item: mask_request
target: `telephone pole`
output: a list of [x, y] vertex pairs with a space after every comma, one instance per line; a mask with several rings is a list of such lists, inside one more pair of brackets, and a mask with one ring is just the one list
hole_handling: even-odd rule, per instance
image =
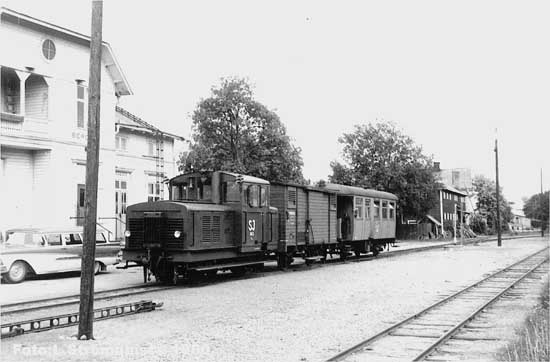
[[97, 206], [98, 176], [100, 132], [100, 98], [101, 64], [102, 28], [102, 14], [103, 4], [102, 0], [92, 0], [92, 16], [90, 48], [89, 88], [88, 101], [87, 159], [86, 166], [85, 215], [83, 250], [81, 268], [80, 301], [78, 339], [93, 339], [93, 328], [94, 274], [96, 230]]
[[546, 223], [546, 220], [543, 221], [544, 217], [544, 212], [542, 209], [542, 205], [544, 205], [543, 198], [544, 200], [544, 194], [542, 191], [542, 167], [540, 170], [540, 236], [543, 237], [544, 237], [544, 227]]
[[496, 222], [497, 230], [497, 243], [498, 247], [502, 246], [501, 234], [500, 215], [500, 203], [499, 201], [500, 197], [499, 192], [500, 194], [499, 185], [499, 179], [498, 156], [498, 141], [496, 137], [495, 139], [495, 147], [494, 151], [495, 151], [496, 173], [496, 210], [497, 218]]

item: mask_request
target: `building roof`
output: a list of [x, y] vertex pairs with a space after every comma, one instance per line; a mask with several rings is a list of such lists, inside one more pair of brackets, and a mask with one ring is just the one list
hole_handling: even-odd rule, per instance
[[[228, 175], [237, 179], [241, 182], [269, 185], [269, 182], [266, 180], [252, 176], [246, 175], [225, 171], [216, 171], [221, 174]], [[208, 171], [204, 173], [202, 172], [190, 172], [178, 175], [174, 177], [170, 181], [171, 183], [178, 182], [180, 178], [183, 179], [194, 175], [199, 176], [207, 173], [210, 174], [214, 173], [215, 171]]]
[[358, 187], [344, 185], [338, 184], [329, 183], [324, 187], [328, 190], [333, 191], [337, 193], [342, 194], [353, 196], [364, 196], [368, 197], [381, 198], [393, 200], [398, 200], [398, 197], [395, 195], [387, 192], [370, 189], [366, 189]]
[[443, 187], [441, 189], [449, 191], [454, 193], [459, 194], [463, 196], [468, 196], [468, 194], [453, 187], [448, 185], [443, 184]]
[[116, 125], [122, 127], [149, 132], [181, 140], [185, 140], [183, 137], [166, 132], [160, 130], [160, 129], [153, 125], [136, 116], [123, 108], [119, 106], [116, 106], [115, 109], [117, 113], [124, 117], [125, 122], [121, 122], [117, 121]]
[[[27, 15], [4, 7], [0, 7], [0, 16], [7, 21], [23, 26], [41, 31], [45, 31], [49, 33], [55, 33], [66, 36], [78, 42], [88, 45], [90, 42], [90, 37], [74, 31], [56, 25]], [[105, 64], [105, 66], [113, 81], [117, 95], [129, 95], [133, 94], [128, 82], [119, 64], [109, 43], [103, 41], [102, 59]]]

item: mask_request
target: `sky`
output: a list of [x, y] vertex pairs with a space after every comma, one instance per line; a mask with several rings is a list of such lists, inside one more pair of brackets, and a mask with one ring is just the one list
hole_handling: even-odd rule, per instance
[[[494, 141], [498, 137], [500, 182], [505, 197], [520, 208], [522, 198], [539, 192], [542, 168], [544, 190], [550, 189], [550, 162], [547, 157], [550, 114], [550, 63], [548, 1], [409, 1], [251, 1], [103, 0], [103, 39], [110, 43], [134, 93], [121, 99], [121, 106], [162, 129], [189, 138], [192, 124], [191, 116], [199, 101], [209, 96], [211, 87], [217, 85], [221, 77], [232, 76], [246, 77], [254, 87], [256, 98], [279, 115], [295, 145], [301, 147], [304, 164], [304, 176], [314, 182], [331, 174], [330, 161], [342, 159], [339, 136], [353, 131], [354, 125], [391, 121], [445, 168], [470, 168], [474, 175], [480, 174], [495, 179]], [[0, 0], [0, 5], [85, 34], [90, 34], [91, 0]]]

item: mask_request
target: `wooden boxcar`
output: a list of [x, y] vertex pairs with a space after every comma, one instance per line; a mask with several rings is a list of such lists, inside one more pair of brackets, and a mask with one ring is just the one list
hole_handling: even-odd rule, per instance
[[336, 194], [328, 190], [301, 185], [277, 183], [271, 183], [270, 205], [278, 209], [279, 215], [279, 239], [277, 251], [277, 259], [280, 267], [284, 267], [289, 264], [294, 256], [302, 256], [307, 262], [317, 259], [326, 257], [327, 251], [336, 247], [337, 241]]

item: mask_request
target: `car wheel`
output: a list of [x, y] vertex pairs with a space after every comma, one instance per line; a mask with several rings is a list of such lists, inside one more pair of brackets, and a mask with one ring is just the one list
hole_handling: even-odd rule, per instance
[[101, 263], [97, 261], [95, 261], [94, 266], [94, 275], [98, 275], [101, 271]]
[[9, 273], [4, 274], [4, 276], [5, 280], [9, 283], [19, 283], [25, 280], [26, 277], [29, 271], [29, 269], [26, 263], [22, 261], [15, 261], [11, 266], [8, 272]]

